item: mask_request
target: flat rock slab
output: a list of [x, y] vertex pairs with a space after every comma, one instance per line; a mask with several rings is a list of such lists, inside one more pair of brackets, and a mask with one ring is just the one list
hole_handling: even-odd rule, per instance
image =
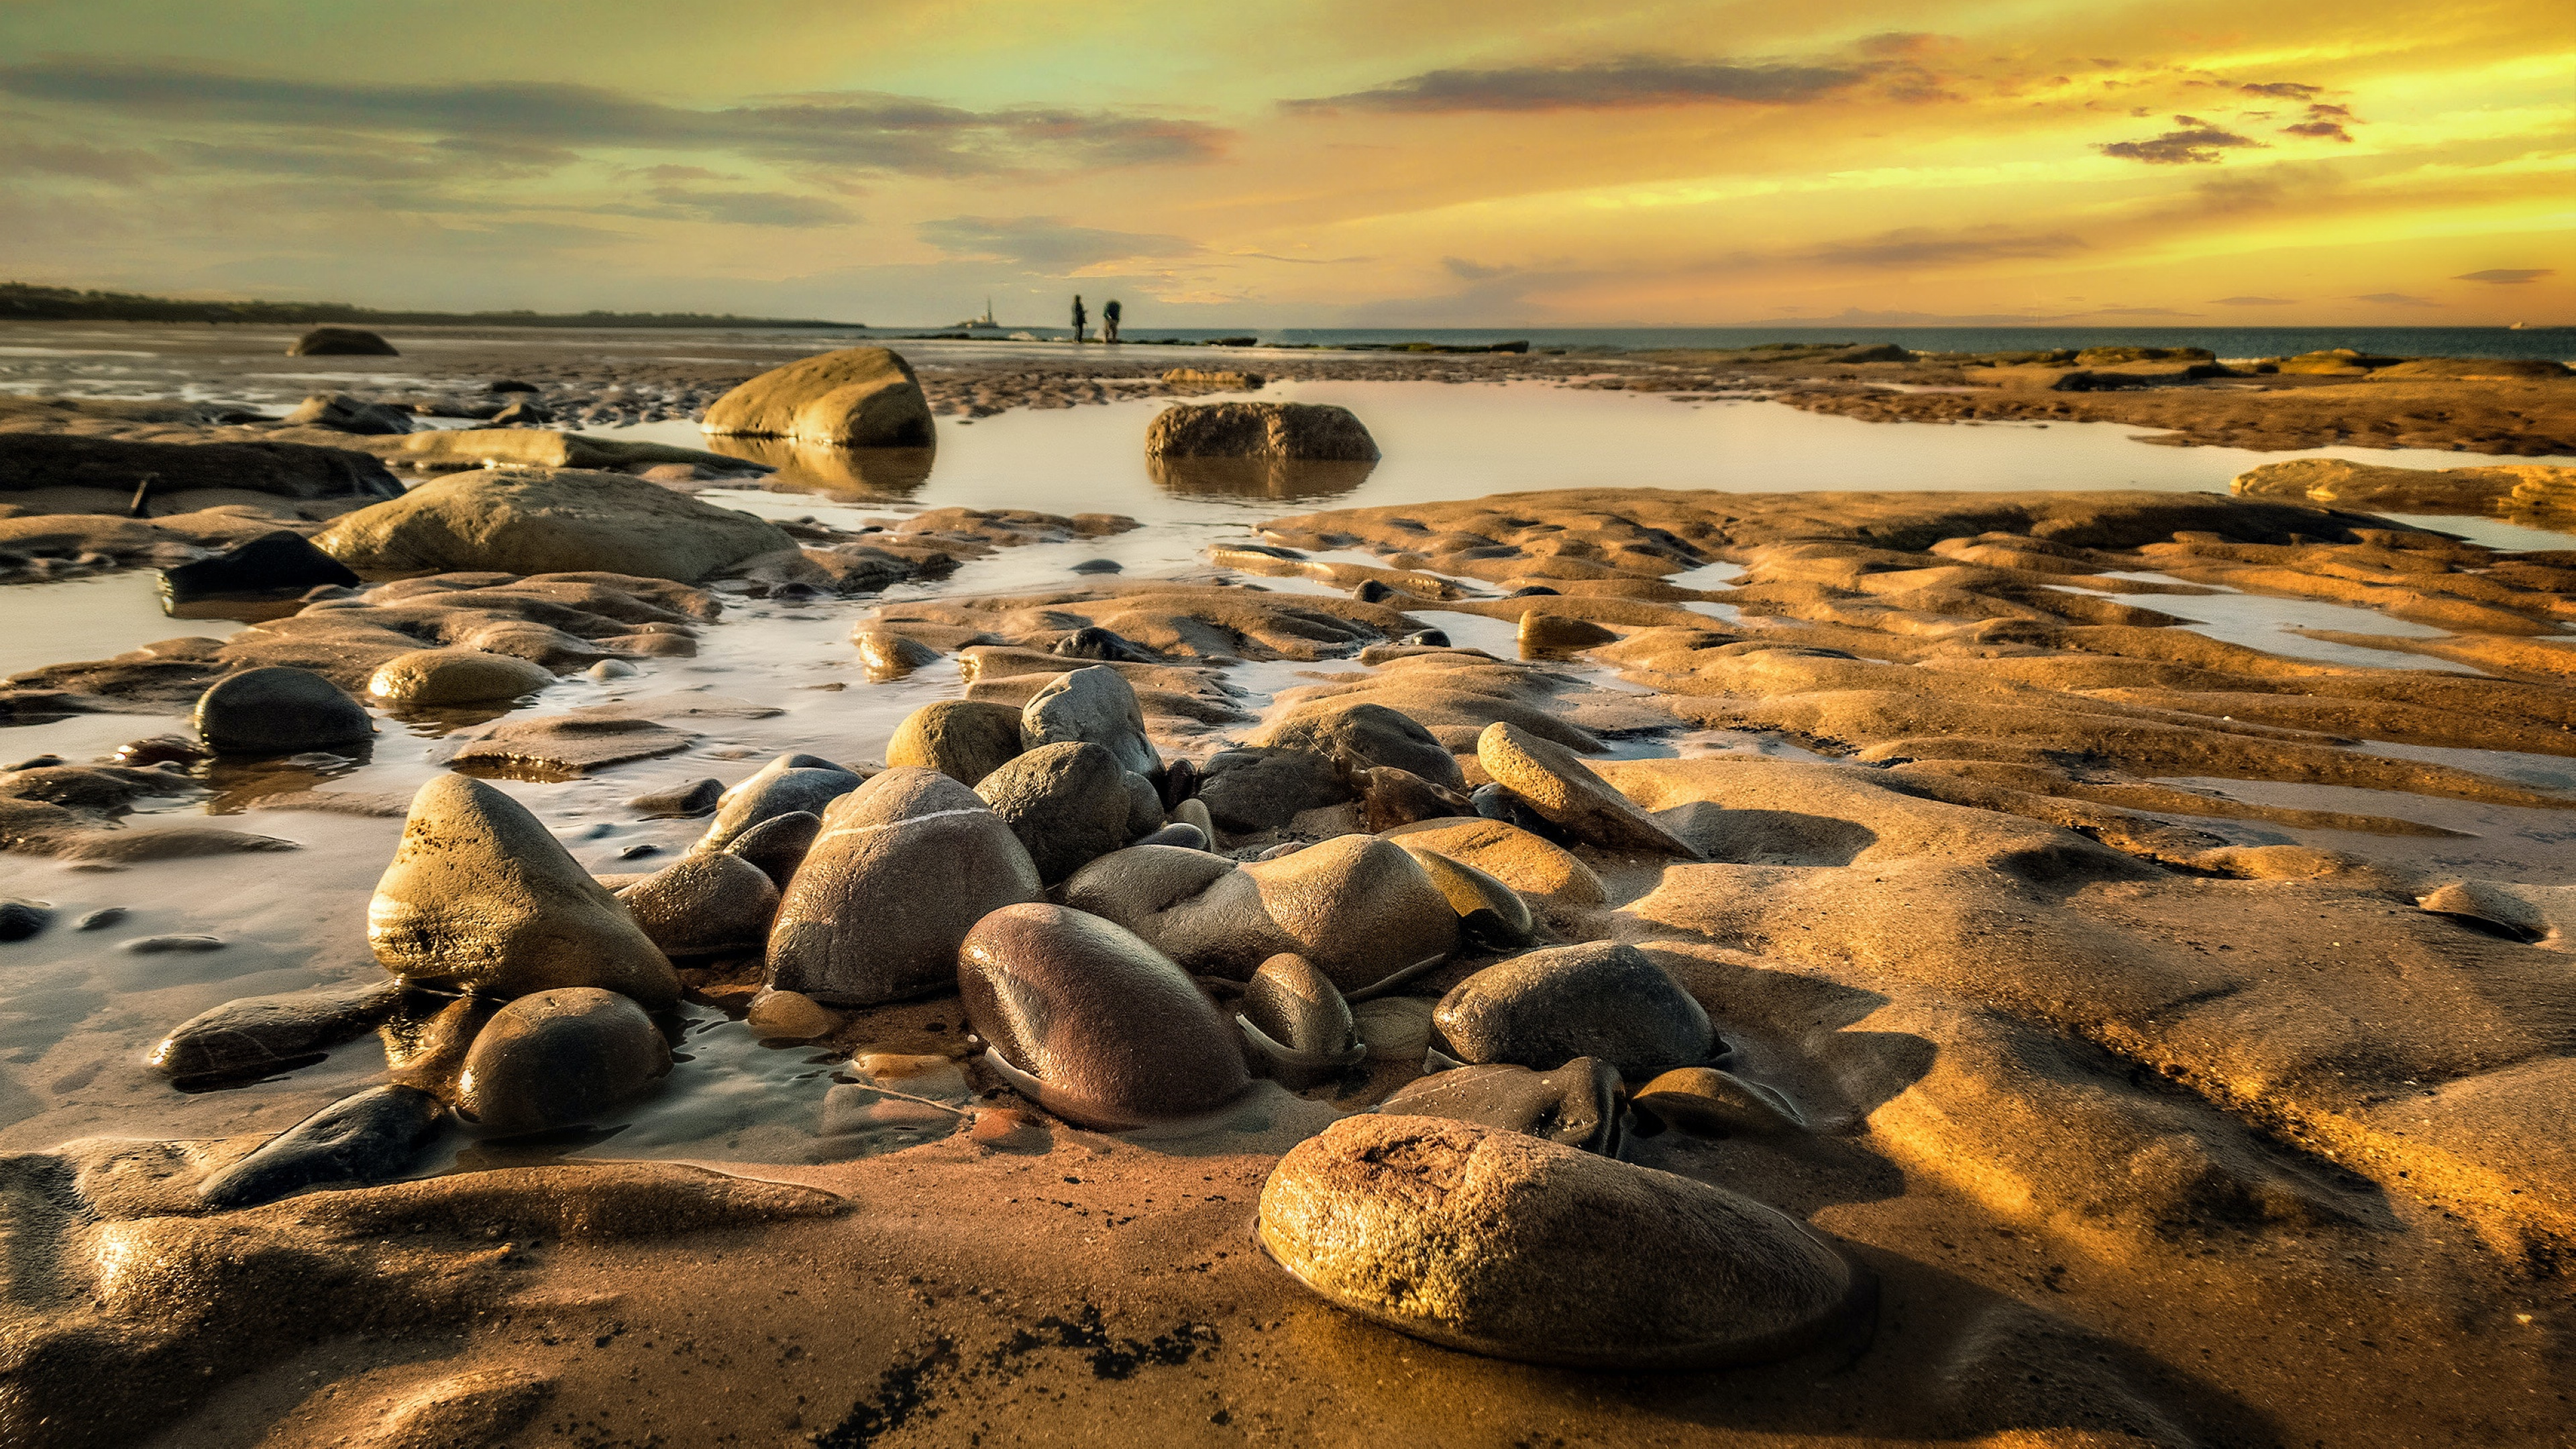
[[696, 735], [647, 719], [621, 714], [575, 714], [496, 724], [484, 728], [448, 761], [458, 770], [567, 777], [618, 764], [672, 753], [687, 747]]

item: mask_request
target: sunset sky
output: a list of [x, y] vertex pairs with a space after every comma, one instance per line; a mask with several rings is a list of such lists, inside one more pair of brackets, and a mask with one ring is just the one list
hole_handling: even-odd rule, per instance
[[0, 279], [197, 295], [346, 300], [394, 307], [717, 310], [925, 325], [972, 314], [989, 291], [1005, 323], [1059, 323], [1069, 294], [1123, 299], [1130, 326], [1692, 325], [1794, 318], [2155, 325], [2576, 323], [2576, 5], [2136, 0], [1963, 3], [1414, 4], [1401, 0], [1044, 3], [335, 3], [16, 0], [0, 7]]

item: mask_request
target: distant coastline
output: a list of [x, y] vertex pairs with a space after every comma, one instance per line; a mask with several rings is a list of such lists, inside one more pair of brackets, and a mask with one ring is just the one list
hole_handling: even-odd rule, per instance
[[203, 301], [116, 292], [40, 286], [0, 282], [0, 321], [100, 321], [306, 325], [340, 323], [383, 326], [441, 325], [612, 328], [859, 329], [865, 324], [813, 319], [784, 319], [689, 313], [627, 313], [596, 311], [573, 314], [544, 314], [526, 310], [463, 312], [377, 309], [337, 302]]

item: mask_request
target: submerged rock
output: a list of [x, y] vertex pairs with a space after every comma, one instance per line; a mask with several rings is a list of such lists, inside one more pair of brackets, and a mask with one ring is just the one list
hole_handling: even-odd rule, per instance
[[1148, 778], [1161, 773], [1161, 761], [1146, 733], [1141, 706], [1132, 686], [1115, 669], [1096, 664], [1059, 676], [1034, 694], [1022, 709], [1021, 732], [1024, 749], [1071, 741], [1091, 742], [1105, 748], [1122, 768]]
[[400, 981], [376, 981], [348, 989], [238, 998], [199, 1014], [173, 1030], [149, 1053], [148, 1064], [164, 1075], [177, 1079], [233, 1076], [300, 1065], [330, 1047], [367, 1032], [391, 1016], [403, 1002], [406, 989]]
[[715, 818], [693, 849], [704, 851], [722, 850], [750, 829], [774, 817], [797, 812], [820, 814], [835, 800], [860, 787], [862, 777], [826, 759], [809, 754], [793, 753], [779, 756], [756, 773], [724, 791], [717, 801]]
[[1126, 781], [1138, 778], [1123, 770], [1105, 748], [1086, 742], [1068, 742], [1035, 747], [989, 774], [975, 789], [1026, 848], [1041, 880], [1051, 884], [1128, 841], [1132, 804]]
[[996, 911], [976, 924], [957, 956], [957, 983], [970, 1021], [1017, 1086], [1053, 1113], [1082, 1125], [1114, 1130], [1214, 1111], [1250, 1085], [1231, 1029], [1186, 973], [1150, 945], [1108, 921], [1063, 907], [1029, 902]]
[[980, 918], [1007, 905], [1037, 900], [1044, 889], [1034, 864], [1007, 823], [968, 788], [932, 769], [891, 768], [833, 803], [822, 819], [822, 834], [786, 889], [767, 948], [768, 982], [833, 1005], [871, 1005], [942, 988], [955, 979], [958, 946]]
[[743, 832], [723, 848], [725, 853], [747, 860], [761, 869], [782, 892], [808, 854], [821, 829], [821, 818], [811, 811], [796, 811], [774, 816]]
[[765, 940], [779, 901], [779, 888], [759, 866], [734, 854], [698, 851], [615, 893], [650, 939], [668, 955], [702, 955], [736, 949], [757, 950]]
[[1705, 1010], [1634, 946], [1606, 941], [1530, 952], [1476, 972], [1449, 992], [1436, 1009], [1435, 1024], [1463, 1059], [1475, 1063], [1505, 1062], [1544, 1069], [1580, 1056], [1599, 1057], [1628, 1077], [1644, 1077], [1669, 1068], [1700, 1063], [1708, 1057], [1715, 1041]]
[[757, 994], [748, 1007], [745, 1023], [761, 1041], [806, 1041], [828, 1034], [839, 1025], [839, 1015], [799, 992], [765, 989]]
[[452, 767], [478, 767], [511, 776], [562, 779], [614, 765], [671, 753], [686, 748], [694, 735], [648, 719], [612, 714], [574, 714], [505, 722], [482, 727], [450, 759]]
[[389, 1180], [408, 1170], [443, 1123], [446, 1107], [437, 1097], [411, 1086], [390, 1084], [368, 1089], [334, 1103], [293, 1126], [237, 1162], [207, 1177], [197, 1190], [201, 1199], [218, 1210], [251, 1207], [321, 1184], [363, 1185]]
[[579, 1123], [647, 1091], [672, 1068], [672, 1054], [660, 1030], [634, 1001], [616, 993], [589, 988], [563, 988], [520, 997], [496, 1012], [475, 1038], [458, 1081], [458, 1112], [490, 1132], [509, 1134]]
[[416, 793], [396, 855], [378, 885], [369, 909], [369, 943], [388, 973], [408, 981], [443, 982], [507, 998], [560, 987], [605, 987], [657, 1009], [676, 1003], [680, 984], [668, 961], [619, 902], [597, 883], [527, 809], [490, 784], [451, 773], [430, 780]]
[[220, 679], [200, 696], [193, 711], [193, 724], [206, 746], [220, 754], [273, 755], [361, 744], [372, 740], [375, 725], [364, 707], [321, 675], [290, 666], [268, 666], [239, 671]]
[[1584, 1056], [1546, 1073], [1511, 1064], [1473, 1065], [1423, 1076], [1402, 1087], [1377, 1108], [1382, 1114], [1440, 1117], [1508, 1130], [1615, 1158], [1620, 1139], [1619, 1074], [1606, 1063]]
[[385, 702], [431, 707], [470, 704], [510, 699], [540, 690], [555, 681], [553, 672], [528, 660], [464, 647], [416, 651], [396, 656], [378, 667], [369, 681], [368, 694]]
[[1726, 1190], [1511, 1131], [1438, 1118], [1365, 1114], [1337, 1122], [1284, 1155], [1261, 1192], [1258, 1237], [1281, 1267], [1328, 1301], [1380, 1324], [1449, 1347], [1520, 1361], [1620, 1370], [1693, 1369], [1775, 1359], [1800, 1351], [1856, 1318], [1865, 1301], [1848, 1262], [1787, 1215]]
[[917, 709], [900, 723], [885, 748], [888, 765], [935, 769], [971, 788], [1022, 751], [1022, 710], [990, 701], [953, 700], [936, 702]]
[[1644, 851], [1696, 860], [1700, 855], [1588, 767], [1572, 751], [1501, 721], [1488, 726], [1478, 738], [1477, 759], [1496, 783], [1508, 789], [1537, 814], [1579, 840], [1611, 849]]

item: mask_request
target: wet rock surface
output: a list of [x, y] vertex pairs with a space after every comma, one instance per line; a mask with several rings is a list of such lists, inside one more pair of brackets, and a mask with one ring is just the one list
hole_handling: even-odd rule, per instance
[[614, 992], [574, 986], [517, 997], [493, 1015], [473, 1041], [458, 1080], [456, 1107], [460, 1115], [491, 1133], [519, 1133], [577, 1123], [647, 1092], [672, 1069], [672, 1054], [659, 1028], [632, 999]]
[[554, 682], [554, 672], [527, 660], [473, 649], [454, 648], [416, 651], [398, 655], [376, 668], [366, 688], [370, 696], [388, 703], [433, 707], [506, 700], [537, 691]]
[[1088, 742], [1102, 747], [1122, 769], [1145, 777], [1160, 775], [1163, 763], [1146, 733], [1143, 713], [1133, 687], [1114, 669], [1092, 665], [1063, 674], [1040, 689], [1023, 707], [1021, 727], [1023, 745], [1027, 748], [1066, 742]]
[[795, 550], [795, 541], [774, 525], [615, 472], [515, 466], [456, 473], [427, 482], [403, 496], [344, 517], [315, 538], [315, 546], [351, 567], [374, 576], [480, 570], [521, 574], [591, 571], [693, 582], [761, 555]]
[[353, 1095], [298, 1123], [227, 1168], [206, 1178], [198, 1194], [211, 1207], [222, 1209], [250, 1207], [317, 1186], [381, 1182], [404, 1174], [444, 1121], [447, 1106], [432, 1094], [399, 1084], [387, 1084]]
[[311, 671], [282, 666], [249, 669], [223, 678], [201, 696], [192, 715], [195, 728], [207, 747], [224, 754], [271, 755], [362, 744], [372, 739], [375, 724], [364, 708], [329, 680]]
[[370, 1031], [400, 1008], [407, 989], [398, 981], [371, 982], [340, 990], [239, 998], [201, 1013], [176, 1027], [152, 1051], [148, 1065], [174, 1079], [236, 1076], [300, 1065], [327, 1048]]
[[720, 851], [751, 830], [773, 818], [800, 812], [820, 816], [834, 801], [858, 788], [863, 781], [858, 774], [819, 756], [798, 753], [779, 756], [747, 779], [725, 790], [716, 802], [715, 818], [694, 848]]
[[929, 704], [905, 717], [886, 746], [886, 759], [890, 765], [937, 769], [971, 789], [1022, 750], [1022, 710], [986, 701], [954, 700]]
[[1609, 1157], [1617, 1157], [1621, 1138], [1621, 1085], [1618, 1072], [1606, 1063], [1584, 1056], [1546, 1073], [1510, 1064], [1469, 1065], [1417, 1078], [1379, 1104], [1378, 1110], [1385, 1115], [1447, 1118], [1512, 1131]]
[[1647, 1077], [1671, 1067], [1696, 1065], [1708, 1056], [1715, 1040], [1705, 1011], [1664, 972], [1633, 946], [1602, 942], [1532, 951], [1472, 974], [1443, 998], [1434, 1017], [1440, 1032], [1465, 1060], [1480, 1063], [1505, 1062], [1544, 1069], [1578, 1056], [1597, 1057], [1628, 1077]]
[[975, 789], [1026, 848], [1042, 882], [1056, 883], [1092, 860], [1124, 845], [1130, 836], [1131, 799], [1125, 781], [1131, 777], [1104, 748], [1086, 741], [1037, 745], [986, 776]]
[[761, 949], [780, 900], [777, 885], [756, 862], [730, 853], [700, 851], [689, 855], [616, 893], [648, 938], [668, 956]]

